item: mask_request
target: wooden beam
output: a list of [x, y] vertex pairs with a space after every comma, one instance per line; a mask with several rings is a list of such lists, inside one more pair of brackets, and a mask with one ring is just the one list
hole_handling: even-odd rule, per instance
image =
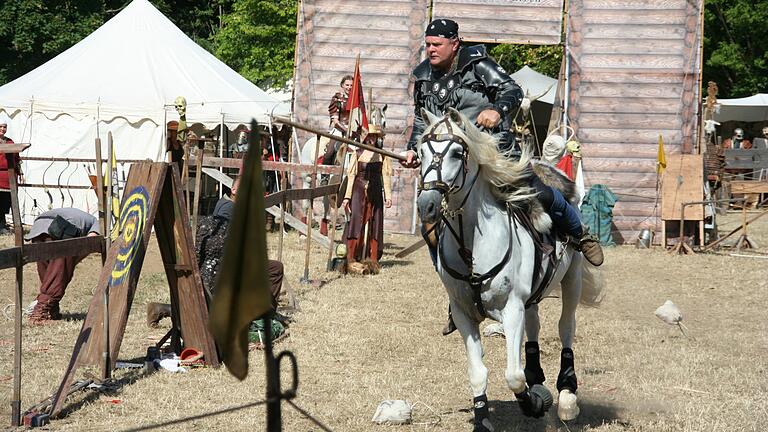
[[334, 135], [328, 132], [324, 131], [296, 122], [284, 117], [276, 116], [273, 121], [304, 130], [312, 133], [321, 136], [340, 142], [377, 153], [403, 162], [407, 160], [406, 156], [402, 155], [383, 149], [377, 147]]
[[105, 237], [101, 236], [90, 236], [70, 239], [28, 244], [22, 247], [24, 263], [28, 263], [53, 259], [63, 257], [87, 255], [93, 253], [101, 253], [105, 246]]
[[309, 199], [336, 194], [341, 184], [336, 183], [314, 188], [298, 189], [288, 189], [265, 196], [265, 206], [268, 207], [279, 205], [283, 200], [289, 201]]
[[[300, 234], [307, 235], [307, 225], [288, 213], [283, 214], [284, 222], [285, 223], [297, 230]], [[330, 248], [330, 240], [318, 231], [313, 229], [311, 239], [324, 248]], [[280, 217], [281, 213], [279, 206], [272, 206], [270, 207], [266, 207], [266, 211], [276, 217]]]
[[14, 144], [4, 144], [2, 149], [2, 153], [7, 154], [17, 154], [24, 151], [32, 145], [28, 143], [16, 143]]
[[88, 255], [92, 253], [101, 253], [105, 245], [105, 239], [101, 236], [86, 237], [29, 244], [19, 247], [14, 247], [0, 250], [0, 269], [4, 269], [16, 267], [17, 263], [24, 264], [55, 259], [62, 257], [79, 256]]
[[[309, 164], [301, 164], [284, 162], [266, 161], [262, 161], [263, 171], [274, 171], [289, 172], [298, 174], [301, 173], [305, 174], [314, 172], [314, 166]], [[244, 159], [212, 157], [205, 157], [202, 166], [216, 168], [240, 168]], [[341, 174], [341, 167], [336, 165], [318, 165], [318, 173], [325, 174]], [[188, 165], [196, 164], [197, 159], [194, 155], [189, 158]]]
[[201, 171], [229, 188], [231, 188], [234, 182], [234, 180], [229, 176], [215, 169], [208, 167], [203, 167]]

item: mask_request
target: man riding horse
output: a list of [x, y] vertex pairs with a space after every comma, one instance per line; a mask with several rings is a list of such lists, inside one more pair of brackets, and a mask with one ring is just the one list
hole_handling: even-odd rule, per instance
[[[414, 69], [415, 82], [414, 89], [415, 112], [413, 130], [408, 143], [407, 162], [400, 162], [405, 167], [414, 168], [420, 165], [417, 149], [420, 137], [424, 132], [425, 126], [421, 113], [422, 109], [441, 117], [450, 106], [463, 114], [471, 121], [491, 132], [499, 141], [499, 149], [512, 157], [519, 154], [509, 131], [514, 113], [523, 101], [523, 92], [506, 71], [487, 55], [484, 45], [461, 47], [457, 22], [447, 19], [436, 19], [429, 24], [425, 32], [427, 59]], [[586, 259], [596, 267], [603, 263], [603, 254], [598, 242], [583, 229], [578, 210], [569, 204], [560, 191], [544, 184], [532, 171], [529, 184], [537, 193], [537, 198], [550, 216], [558, 232], [578, 239], [580, 249]], [[422, 232], [427, 242], [433, 262], [436, 262], [436, 245], [434, 236], [430, 239], [431, 226], [422, 225]], [[442, 333], [447, 335], [455, 330], [449, 311], [449, 321]]]

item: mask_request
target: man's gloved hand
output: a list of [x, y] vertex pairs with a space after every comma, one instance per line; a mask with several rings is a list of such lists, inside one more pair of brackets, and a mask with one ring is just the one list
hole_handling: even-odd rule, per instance
[[492, 129], [496, 127], [500, 123], [501, 119], [500, 115], [496, 110], [488, 109], [481, 112], [478, 116], [476, 122], [480, 126], [484, 127], [487, 129]]
[[420, 166], [420, 162], [416, 154], [413, 150], [408, 150], [405, 155], [407, 159], [406, 161], [400, 161], [401, 165], [406, 168], [416, 168]]

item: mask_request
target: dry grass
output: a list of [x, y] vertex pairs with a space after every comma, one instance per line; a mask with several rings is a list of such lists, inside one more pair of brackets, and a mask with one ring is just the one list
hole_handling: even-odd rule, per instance
[[[671, 256], [661, 251], [619, 247], [608, 250], [604, 269], [610, 287], [603, 305], [597, 309], [580, 309], [575, 351], [582, 413], [578, 420], [565, 425], [558, 420], [553, 410], [541, 420], [523, 419], [504, 381], [504, 340], [499, 338], [485, 339], [492, 417], [498, 431], [759, 431], [768, 427], [768, 415], [764, 402], [768, 393], [766, 296], [768, 285], [768, 260], [730, 257], [726, 255]], [[298, 404], [336, 431], [400, 430], [470, 431], [471, 411], [464, 352], [458, 336], [439, 336], [446, 314], [447, 299], [424, 249], [399, 262], [392, 255], [414, 237], [389, 235], [382, 274], [372, 277], [342, 277], [324, 272], [325, 250], [313, 249], [311, 277], [329, 281], [320, 288], [297, 283], [303, 272], [303, 243], [293, 234], [286, 236], [286, 277], [299, 296], [301, 311], [296, 313], [290, 336], [276, 348], [292, 350], [298, 358], [300, 371]], [[251, 352], [251, 376], [239, 383], [224, 370], [203, 369], [184, 374], [156, 373], [145, 377], [118, 370], [117, 376], [127, 381], [118, 394], [108, 396], [83, 392], [69, 400], [69, 416], [52, 423], [55, 431], [123, 430], [216, 411], [263, 399], [265, 388], [262, 352]], [[59, 382], [98, 273], [99, 259], [93, 256], [81, 264], [61, 306], [68, 320], [44, 327], [24, 327], [23, 366], [23, 408], [48, 396]], [[152, 331], [144, 326], [144, 303], [169, 298], [157, 247], [150, 246], [119, 358], [134, 359], [144, 355], [149, 337], [161, 335], [167, 328]], [[265, 408], [258, 406], [163, 428], [171, 430], [264, 430]], [[559, 352], [556, 326], [559, 304], [555, 299], [542, 304], [542, 363], [553, 390]], [[0, 316], [0, 418], [8, 420], [11, 391], [13, 324]], [[415, 422], [428, 423], [398, 427], [376, 426], [369, 422], [380, 400], [403, 399], [419, 403], [414, 412]], [[652, 312], [668, 298], [680, 306], [693, 338], [685, 338], [678, 329], [663, 324]], [[320, 429], [283, 403], [285, 431], [314, 431]], [[13, 301], [13, 270], [0, 271], [2, 306]], [[32, 301], [38, 283], [34, 266], [25, 267], [25, 302]], [[762, 219], [749, 232], [761, 246], [768, 245], [768, 220]], [[720, 226], [724, 232], [735, 226], [733, 221]], [[12, 238], [1, 239], [7, 247]], [[276, 236], [269, 247], [275, 250]]]

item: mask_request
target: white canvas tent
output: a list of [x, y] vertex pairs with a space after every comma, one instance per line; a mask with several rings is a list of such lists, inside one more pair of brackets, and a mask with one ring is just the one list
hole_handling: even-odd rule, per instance
[[768, 121], [768, 94], [760, 93], [755, 95], [743, 98], [727, 99], [718, 99], [716, 111], [714, 117], [715, 121], [722, 123], [728, 121], [757, 122]]
[[524, 93], [534, 97], [546, 91], [546, 93], [537, 101], [552, 105], [554, 103], [557, 87], [557, 80], [546, 75], [540, 73], [526, 65], [519, 70], [510, 75], [522, 89]]
[[[113, 134], [118, 159], [149, 159], [157, 161], [164, 159], [166, 122], [179, 119], [172, 103], [177, 96], [184, 96], [188, 102], [187, 124], [200, 123], [210, 130], [223, 123], [232, 129], [240, 124], [248, 124], [252, 117], [265, 124], [270, 114], [288, 115], [286, 106], [241, 76], [191, 40], [146, 0], [134, 0], [113, 18], [77, 44], [38, 68], [0, 88], [0, 115], [9, 118], [8, 136], [17, 142], [29, 142], [33, 146], [21, 156], [94, 158], [94, 140], [98, 135], [105, 144], [108, 131]], [[26, 188], [20, 193], [25, 222], [48, 207], [75, 206], [95, 213], [97, 196], [92, 192], [72, 191], [74, 200], [66, 193], [52, 192], [52, 200], [42, 189]], [[84, 164], [30, 162], [23, 163], [27, 183], [44, 184], [54, 187], [58, 184], [89, 185]], [[106, 144], [102, 152], [106, 156]]]

